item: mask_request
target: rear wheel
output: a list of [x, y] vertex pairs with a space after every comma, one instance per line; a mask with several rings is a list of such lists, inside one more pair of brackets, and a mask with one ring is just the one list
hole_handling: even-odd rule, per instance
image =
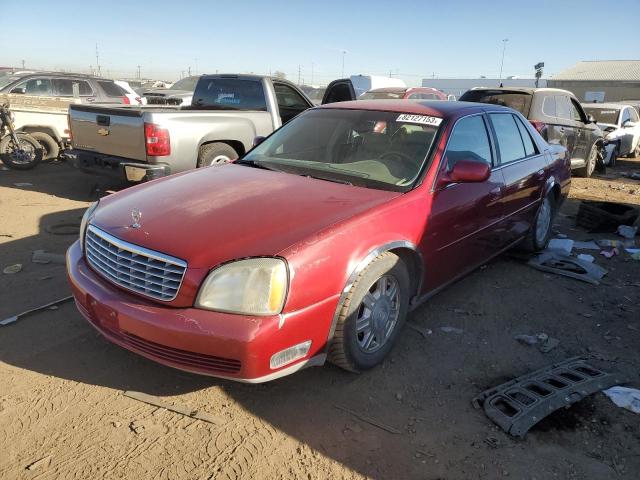
[[238, 158], [238, 154], [235, 149], [226, 143], [218, 142], [208, 144], [204, 145], [200, 148], [197, 163], [197, 168], [219, 165], [227, 163]]
[[595, 143], [591, 148], [584, 167], [579, 168], [574, 171], [577, 176], [588, 178], [592, 175], [595, 170], [598, 161], [598, 157], [599, 151], [598, 147]]
[[328, 360], [340, 367], [353, 372], [357, 372], [372, 368], [381, 362], [391, 350], [405, 321], [409, 305], [410, 280], [406, 266], [399, 257], [392, 253], [385, 252], [372, 261], [359, 275], [341, 306], [333, 339], [329, 349]]
[[58, 144], [53, 137], [46, 133], [42, 132], [34, 132], [30, 133], [31, 137], [35, 140], [42, 146], [43, 150], [43, 160], [54, 160], [58, 158], [60, 149]]
[[29, 135], [24, 133], [15, 133], [18, 140], [18, 145], [15, 145], [11, 135], [7, 135], [0, 140], [0, 158], [4, 164], [13, 169], [20, 170], [28, 170], [34, 168], [42, 160], [43, 150], [39, 143]]
[[552, 192], [549, 192], [542, 201], [538, 210], [536, 217], [528, 235], [523, 242], [523, 246], [527, 251], [534, 252], [542, 250], [546, 247], [550, 238], [552, 231], [552, 226], [555, 210], [555, 198]]

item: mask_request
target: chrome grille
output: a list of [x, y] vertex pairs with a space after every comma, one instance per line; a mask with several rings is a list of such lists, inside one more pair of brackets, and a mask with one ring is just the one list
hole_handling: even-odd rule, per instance
[[87, 229], [85, 240], [85, 255], [89, 263], [97, 272], [117, 285], [158, 300], [171, 301], [176, 297], [188, 264], [182, 260], [172, 257], [125, 242], [91, 225]]

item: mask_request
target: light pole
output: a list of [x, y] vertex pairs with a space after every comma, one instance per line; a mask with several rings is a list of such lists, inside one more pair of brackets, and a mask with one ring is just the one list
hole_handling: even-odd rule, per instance
[[506, 46], [507, 41], [510, 39], [506, 38], [502, 40], [503, 44], [502, 56], [500, 68], [499, 82], [499, 86], [501, 86], [502, 82], [502, 78], [504, 59], [505, 54]]
[[342, 53], [342, 73], [341, 77], [344, 77], [344, 70], [345, 60], [346, 50], [343, 50]]

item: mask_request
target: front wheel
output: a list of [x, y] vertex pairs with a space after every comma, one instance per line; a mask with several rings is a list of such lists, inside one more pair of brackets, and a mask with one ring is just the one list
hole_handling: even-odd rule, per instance
[[359, 275], [343, 303], [339, 307], [340, 311], [333, 339], [329, 349], [328, 359], [336, 365], [349, 371], [356, 372], [372, 368], [381, 362], [391, 350], [404, 323], [408, 312], [410, 291], [410, 281], [407, 268], [400, 258], [393, 253], [385, 252], [372, 261]]
[[40, 144], [29, 135], [24, 133], [15, 133], [18, 140], [18, 145], [15, 144], [11, 135], [7, 135], [0, 140], [0, 158], [4, 164], [13, 169], [20, 170], [28, 170], [34, 168], [42, 160], [43, 154], [43, 150]]

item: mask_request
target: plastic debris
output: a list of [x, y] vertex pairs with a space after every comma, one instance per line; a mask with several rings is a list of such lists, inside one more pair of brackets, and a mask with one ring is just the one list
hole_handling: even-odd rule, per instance
[[580, 280], [596, 285], [598, 285], [600, 280], [608, 273], [608, 271], [594, 263], [589, 262], [572, 257], [560, 251], [547, 249], [536, 256], [529, 260], [528, 265], [539, 270]]
[[22, 269], [22, 264], [15, 264], [5, 267], [3, 270], [3, 274], [14, 274], [20, 272]]
[[34, 263], [47, 264], [52, 263], [64, 265], [66, 262], [65, 255], [61, 254], [55, 254], [49, 253], [44, 250], [33, 250], [32, 261]]
[[613, 401], [618, 407], [622, 407], [635, 413], [640, 413], [640, 390], [619, 386], [615, 386], [603, 391], [603, 393]]
[[633, 239], [636, 235], [638, 228], [637, 226], [620, 225], [617, 229], [616, 233], [621, 236], [628, 239]]
[[68, 296], [54, 301], [38, 307], [31, 309], [10, 317], [0, 320], [0, 326], [4, 326], [16, 322], [20, 318], [29, 314], [37, 312], [42, 310], [49, 309], [53, 306], [55, 306], [73, 299], [73, 296]]
[[574, 241], [574, 248], [578, 250], [599, 250], [600, 248], [596, 242], [592, 240], [590, 241]]
[[558, 346], [560, 342], [557, 338], [549, 337], [540, 347], [540, 351], [543, 353], [547, 353], [554, 349]]
[[609, 259], [619, 254], [618, 249], [614, 247], [608, 250], [602, 250], [600, 253], [600, 255], [604, 256], [604, 257]]
[[386, 431], [393, 434], [401, 434], [401, 431], [378, 420], [348, 408], [344, 406], [335, 404], [334, 407], [352, 415], [360, 420], [370, 424], [371, 425]]
[[551, 250], [558, 250], [562, 251], [567, 254], [570, 254], [573, 248], [574, 244], [574, 240], [568, 239], [554, 238], [549, 241], [547, 248]]
[[605, 240], [596, 240], [597, 245], [602, 248], [611, 247], [618, 247], [631, 248], [635, 247], [635, 239], [615, 240], [603, 239]]
[[[158, 397], [141, 392], [133, 391], [126, 391], [122, 394], [125, 396], [147, 404], [189, 417], [196, 419], [219, 426], [223, 426], [226, 422], [224, 418], [219, 417], [203, 412], [198, 411], [185, 406], [177, 405], [167, 402]], [[136, 431], [135, 433], [140, 433]]]
[[589, 254], [581, 254], [577, 255], [577, 257], [579, 260], [586, 261], [591, 263], [594, 262], [595, 259], [596, 258]]
[[588, 201], [582, 201], [579, 207], [576, 218], [576, 224], [592, 232], [615, 232], [619, 225], [633, 225], [640, 213], [637, 208], [630, 206], [612, 202]]
[[432, 330], [427, 328], [423, 328], [416, 325], [412, 323], [407, 323], [407, 326], [412, 329], [416, 331], [422, 335], [425, 338], [432, 334]]
[[19, 187], [26, 187], [33, 186], [33, 184], [28, 182], [20, 182], [18, 183], [14, 183], [14, 186]]
[[528, 345], [534, 345], [538, 343], [538, 338], [539, 337], [531, 335], [522, 334], [514, 336], [514, 339], [523, 344]]
[[447, 326], [442, 326], [444, 327], [440, 327], [440, 330], [446, 333], [451, 333], [462, 334], [463, 332], [463, 330], [455, 327]]

